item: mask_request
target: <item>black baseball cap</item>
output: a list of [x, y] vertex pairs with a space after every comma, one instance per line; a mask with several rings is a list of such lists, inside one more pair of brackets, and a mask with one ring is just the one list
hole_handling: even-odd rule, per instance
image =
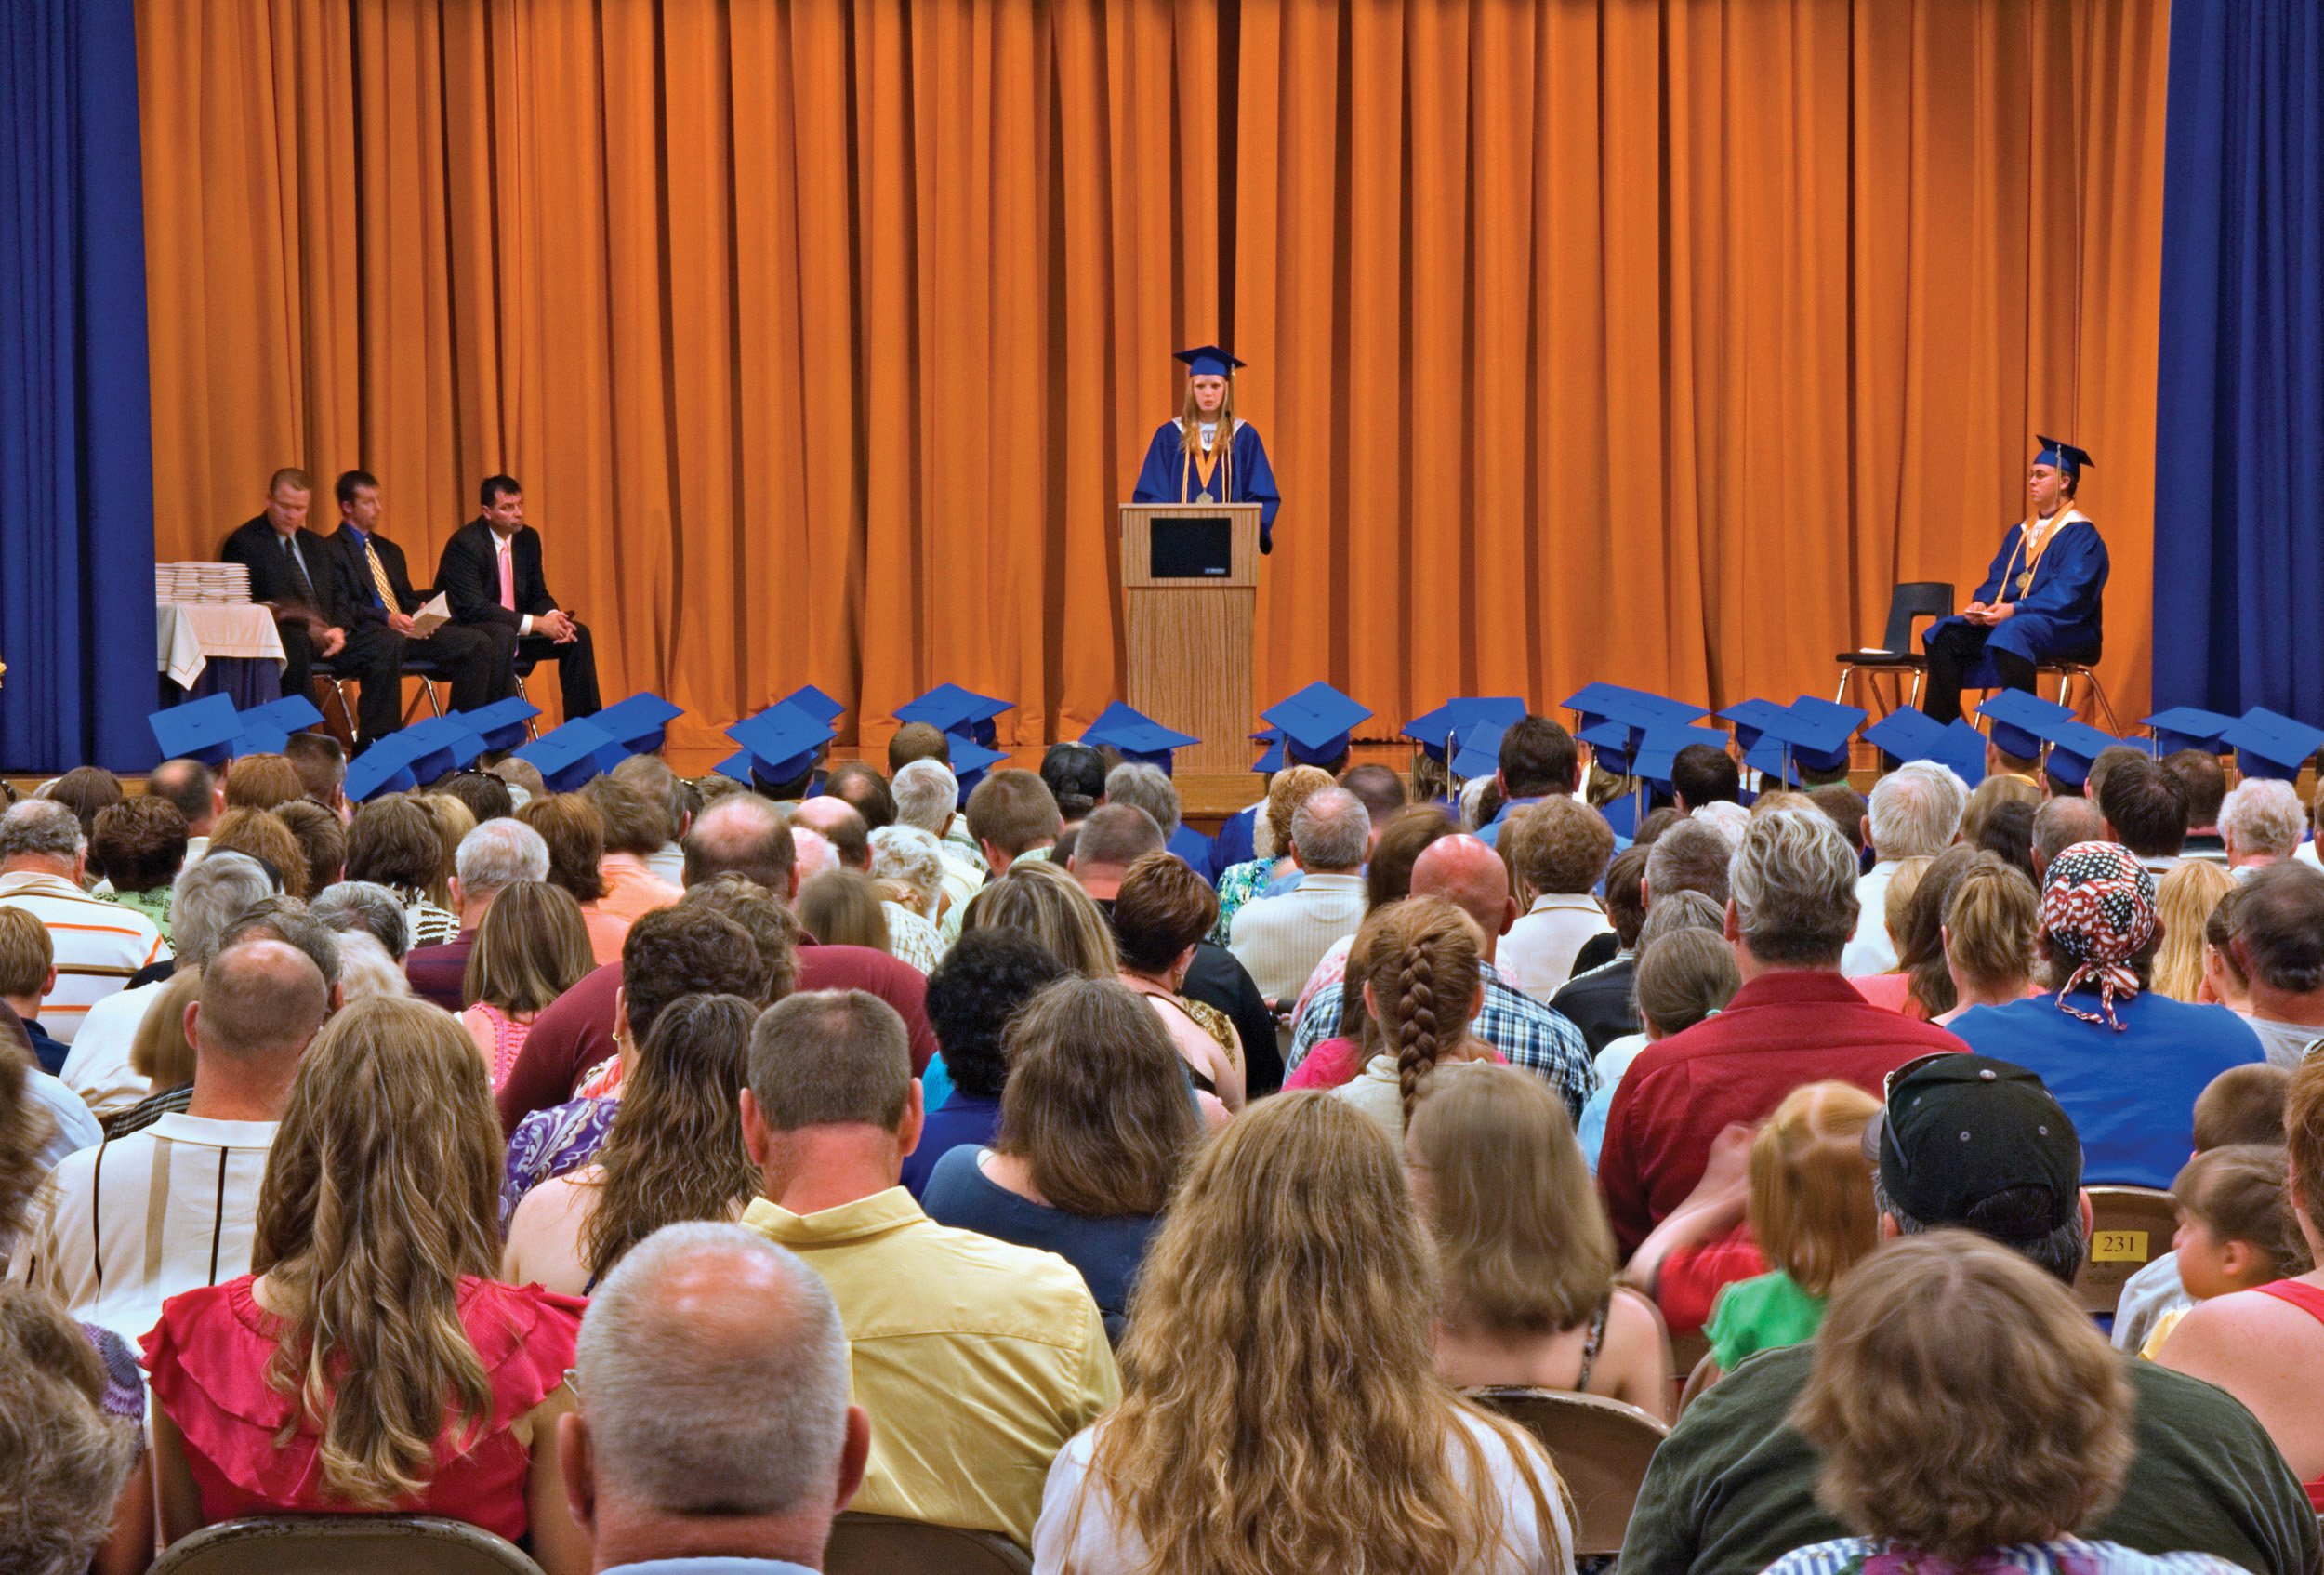
[[1877, 1168], [1884, 1193], [1905, 1212], [1926, 1226], [1963, 1226], [2001, 1241], [2036, 1241], [2078, 1217], [2082, 1159], [2079, 1132], [2036, 1073], [2006, 1062], [1973, 1054], [1941, 1053], [1906, 1064], [1888, 1077], [1882, 1104], [1863, 1134], [1864, 1156]]

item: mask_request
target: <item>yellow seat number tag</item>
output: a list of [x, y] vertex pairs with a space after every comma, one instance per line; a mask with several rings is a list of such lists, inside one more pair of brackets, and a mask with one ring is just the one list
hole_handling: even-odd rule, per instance
[[2142, 1230], [2100, 1230], [2093, 1234], [2089, 1256], [2093, 1263], [2145, 1263], [2150, 1261], [2149, 1233]]

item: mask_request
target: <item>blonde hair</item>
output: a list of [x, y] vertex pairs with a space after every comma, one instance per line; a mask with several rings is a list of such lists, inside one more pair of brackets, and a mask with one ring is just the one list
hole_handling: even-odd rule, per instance
[[462, 1280], [495, 1277], [498, 1259], [497, 1200], [504, 1147], [485, 1069], [470, 1038], [452, 1016], [420, 1000], [376, 998], [347, 1007], [328, 1022], [303, 1054], [278, 1131], [259, 1196], [251, 1268], [266, 1277], [283, 1327], [267, 1382], [298, 1404], [295, 1426], [319, 1435], [322, 1497], [347, 1507], [380, 1509], [420, 1493], [434, 1476], [438, 1441], [450, 1430], [455, 1449], [471, 1449], [493, 1418], [493, 1390], [459, 1313]]
[[191, 1083], [195, 1073], [195, 1053], [184, 1032], [185, 1010], [198, 999], [203, 973], [198, 964], [179, 968], [163, 986], [147, 1009], [133, 1038], [129, 1056], [131, 1070], [148, 1079], [152, 1092], [162, 1092]]
[[1905, 931], [1912, 899], [1934, 858], [1927, 856], [1913, 856], [1899, 860], [1885, 891], [1882, 916], [1883, 929], [1894, 948], [1901, 950], [1901, 938]]
[[2278, 1145], [2241, 1144], [2207, 1148], [2196, 1154], [2179, 1172], [2170, 1191], [2181, 1211], [2201, 1222], [2219, 1243], [2240, 1241], [2259, 1251], [2266, 1266], [2259, 1283], [2307, 1274], [2314, 1264], [2290, 1199], [2287, 1152]]
[[1363, 922], [1351, 954], [1366, 959], [1361, 984], [1370, 987], [1372, 1012], [1383, 1051], [1397, 1058], [1403, 1117], [1408, 1122], [1417, 1105], [1430, 1092], [1438, 1062], [1463, 1040], [1474, 1012], [1482, 977], [1482, 938], [1473, 921], [1458, 907], [1441, 896], [1411, 897], [1374, 910]]
[[2203, 980], [2206, 925], [2213, 909], [2237, 882], [2225, 867], [2203, 860], [2185, 860], [2162, 877], [2156, 889], [2156, 911], [2160, 938], [2153, 967], [2153, 987], [2163, 996], [2184, 1002], [2194, 1002]]
[[1790, 1420], [1824, 1459], [1818, 1500], [1849, 1528], [1963, 1568], [1991, 1548], [2052, 1540], [2102, 1514], [2118, 1497], [2132, 1458], [2132, 1392], [2123, 1365], [2062, 1283], [2023, 1256], [1969, 1230], [1948, 1229], [1901, 1238], [1873, 1254], [1840, 1285], [1816, 1342], [1813, 1373]]
[[1611, 1231], [1564, 1104], [1540, 1079], [1511, 1067], [1483, 1066], [1452, 1079], [1413, 1115], [1406, 1135], [1407, 1164], [1428, 1175], [1428, 1209], [1443, 1279], [1439, 1317], [1449, 1328], [1549, 1333], [1570, 1330], [1591, 1317], [1611, 1291], [1617, 1259]]
[[1957, 880], [1944, 913], [1945, 955], [1948, 963], [1969, 981], [1985, 989], [2027, 982], [2031, 977], [2039, 920], [2039, 897], [2030, 880], [2019, 869], [1987, 854], [1992, 862], [1976, 861]]
[[450, 880], [456, 872], [458, 845], [479, 825], [473, 811], [458, 797], [445, 792], [428, 792], [415, 795], [416, 801], [431, 816], [442, 851], [439, 874], [424, 893], [432, 904], [448, 910], [456, 908], [451, 898]]
[[[1180, 421], [1182, 443], [1186, 451], [1195, 451], [1199, 445], [1199, 427], [1203, 420], [1193, 385], [1195, 375], [1191, 370], [1186, 379]], [[1225, 387], [1216, 419], [1221, 443], [1230, 441], [1236, 427], [1240, 424], [1234, 414], [1235, 380], [1230, 371], [1225, 379]]]
[[1786, 1097], [1757, 1133], [1750, 1151], [1748, 1215], [1752, 1235], [1770, 1262], [1813, 1296], [1829, 1296], [1842, 1276], [1870, 1252], [1878, 1240], [1871, 1171], [1861, 1151], [1862, 1133], [1881, 1105], [1871, 1094], [1845, 1082], [1827, 1081], [1800, 1086]]
[[1254, 830], [1264, 832], [1264, 845], [1254, 847], [1256, 857], [1272, 858], [1287, 855], [1291, 846], [1291, 824], [1296, 812], [1314, 793], [1334, 785], [1330, 774], [1314, 765], [1295, 764], [1274, 774], [1269, 782], [1263, 811]]
[[572, 893], [545, 881], [517, 880], [498, 892], [478, 928], [464, 971], [462, 992], [466, 1004], [487, 1003], [515, 1016], [540, 1012], [596, 967], [586, 923]]
[[1070, 874], [1048, 860], [1020, 860], [972, 896], [963, 916], [963, 930], [1012, 929], [1032, 936], [1068, 970], [1090, 979], [1115, 979], [1121, 969], [1117, 947], [1104, 914]]
[[[1550, 1496], [1561, 1490], [1554, 1469], [1530, 1436], [1458, 1398], [1433, 1378], [1432, 1317], [1437, 1300], [1435, 1266], [1393, 1148], [1377, 1123], [1324, 1092], [1286, 1092], [1253, 1106], [1198, 1153], [1153, 1245], [1132, 1295], [1120, 1358], [1124, 1398], [1097, 1430], [1084, 1494], [1100, 1482], [1156, 1570], [1178, 1575], [1274, 1575], [1293, 1568], [1449, 1575], [1479, 1567], [1507, 1533], [1480, 1432], [1492, 1434], [1513, 1460], [1546, 1536], [1553, 1523]], [[1554, 1548], [1545, 1562], [1564, 1568], [1571, 1550]]]
[[215, 824], [207, 848], [207, 854], [235, 852], [259, 859], [275, 873], [284, 895], [304, 899], [309, 893], [310, 873], [305, 853], [295, 835], [280, 818], [267, 810], [244, 807], [228, 809]]

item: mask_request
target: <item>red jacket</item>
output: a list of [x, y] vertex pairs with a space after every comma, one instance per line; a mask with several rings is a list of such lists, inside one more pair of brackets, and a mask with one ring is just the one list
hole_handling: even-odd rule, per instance
[[1712, 1142], [1727, 1124], [1762, 1121], [1796, 1087], [1817, 1080], [1843, 1079], [1878, 1095], [1888, 1071], [1931, 1052], [1964, 1052], [1967, 1047], [1950, 1032], [1868, 1003], [1848, 981], [1833, 971], [1777, 971], [1746, 982], [1725, 1009], [1702, 1023], [1646, 1048], [1627, 1068], [1611, 1103], [1597, 1176], [1619, 1247], [1626, 1256], [1690, 1194], [1700, 1179]]

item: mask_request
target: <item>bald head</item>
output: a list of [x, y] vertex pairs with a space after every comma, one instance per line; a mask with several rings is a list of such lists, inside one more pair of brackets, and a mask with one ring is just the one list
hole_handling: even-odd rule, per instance
[[794, 890], [793, 870], [795, 853], [791, 832], [784, 814], [769, 801], [748, 793], [736, 793], [720, 800], [695, 817], [684, 840], [684, 883], [691, 887], [725, 873], [737, 873], [786, 901]]
[[801, 887], [820, 874], [838, 866], [838, 853], [833, 843], [820, 832], [803, 827], [794, 827], [792, 831], [797, 878]]
[[1504, 862], [1493, 847], [1473, 835], [1459, 834], [1441, 838], [1426, 846], [1412, 868], [1411, 895], [1443, 896], [1470, 916], [1486, 938], [1487, 959], [1492, 955], [1495, 941], [1513, 923], [1518, 911]]
[[660, 1522], [647, 1541], [686, 1543], [689, 1551], [769, 1556], [762, 1544], [708, 1549], [684, 1530], [690, 1523], [802, 1515], [826, 1523], [845, 1498], [852, 1440], [844, 1335], [833, 1300], [821, 1278], [797, 1257], [751, 1230], [721, 1223], [663, 1227], [624, 1256], [592, 1296], [579, 1336], [576, 1364], [588, 1446], [588, 1491], [601, 1532]]
[[295, 1064], [329, 1012], [328, 986], [320, 967], [304, 950], [279, 938], [252, 938], [227, 946], [205, 967], [200, 998], [189, 1016], [188, 1031], [203, 1070], [219, 1064]]
[[2038, 879], [2045, 875], [2051, 862], [2065, 850], [2080, 842], [2106, 840], [2106, 821], [2098, 804], [2078, 795], [2051, 798], [2038, 809], [2033, 825], [2031, 857]]
[[869, 861], [868, 824], [864, 815], [843, 799], [826, 794], [802, 801], [790, 813], [792, 827], [819, 832], [838, 852], [839, 862], [851, 867], [868, 870]]

